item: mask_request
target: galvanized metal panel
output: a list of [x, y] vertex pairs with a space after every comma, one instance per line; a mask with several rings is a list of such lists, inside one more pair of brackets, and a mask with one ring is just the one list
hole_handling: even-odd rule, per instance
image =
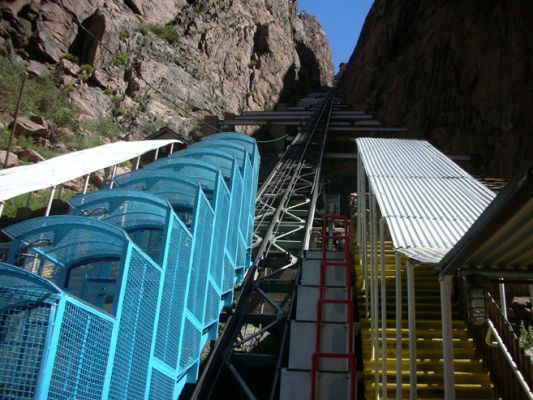
[[409, 257], [425, 263], [438, 263], [466, 232], [495, 197], [494, 193], [487, 188], [426, 141], [398, 139], [361, 138], [356, 140], [360, 156], [373, 193], [375, 194], [381, 214], [386, 220], [395, 248]]

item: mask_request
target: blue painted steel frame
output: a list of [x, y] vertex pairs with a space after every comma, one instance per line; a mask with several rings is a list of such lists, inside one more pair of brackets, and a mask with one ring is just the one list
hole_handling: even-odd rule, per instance
[[[186, 382], [197, 380], [201, 349], [207, 340], [217, 338], [219, 312], [232, 301], [234, 284], [240, 282], [245, 269], [249, 267], [259, 164], [259, 154], [254, 140], [242, 134], [229, 133], [215, 135], [167, 159], [159, 160], [145, 168], [114, 178], [117, 189], [94, 192], [71, 199], [71, 215], [39, 218], [9, 227], [4, 231], [12, 237], [8, 258], [11, 264], [23, 263], [16, 267], [0, 264], [0, 293], [10, 293], [14, 300], [21, 289], [9, 285], [8, 276], [17, 275], [21, 281], [45, 282], [46, 270], [42, 268], [34, 269], [41, 277], [18, 267], [31, 268], [34, 264], [55, 266], [68, 275], [73, 266], [116, 265], [83, 275], [82, 282], [92, 279], [113, 292], [111, 314], [100, 308], [99, 304], [78, 300], [63, 277], [50, 286], [57, 290], [45, 300], [50, 309], [39, 373], [35, 383], [38, 398], [60, 398], [66, 389], [78, 399], [90, 398], [101, 392], [103, 399], [151, 399], [177, 398]], [[96, 373], [81, 363], [87, 358], [101, 361], [102, 380], [83, 375]], [[73, 241], [75, 235], [92, 239], [92, 247]], [[17, 304], [6, 301], [1, 310], [16, 310]], [[100, 275], [114, 267], [116, 279]], [[81, 341], [67, 341], [68, 335], [77, 333]], [[96, 343], [107, 351], [94, 352]], [[49, 241], [35, 241], [49, 236]]]

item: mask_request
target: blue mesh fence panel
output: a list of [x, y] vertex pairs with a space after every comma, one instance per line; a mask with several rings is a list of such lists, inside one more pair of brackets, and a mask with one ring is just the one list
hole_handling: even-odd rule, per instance
[[252, 211], [251, 208], [252, 182], [252, 173], [250, 164], [248, 160], [246, 162], [244, 177], [244, 189], [242, 210], [241, 215], [240, 222], [241, 230], [243, 237], [248, 238], [249, 222], [249, 218]]
[[84, 305], [67, 300], [65, 306], [61, 327], [49, 389], [48, 396], [54, 399], [89, 399], [101, 398], [103, 390], [107, 363], [109, 354], [113, 325], [113, 321], [109, 318], [103, 317], [96, 312], [87, 310]]
[[[50, 311], [51, 304], [39, 301], [37, 297], [28, 299], [29, 294], [32, 298], [31, 292], [20, 290], [8, 290], [3, 286], [0, 291], [0, 399], [33, 399], [36, 393], [37, 385], [49, 323]], [[19, 305], [21, 300], [33, 300], [34, 303]]]
[[234, 175], [235, 175], [232, 186], [230, 214], [230, 221], [228, 232], [228, 243], [227, 245], [230, 255], [237, 266], [237, 251], [239, 236], [239, 224], [241, 209], [243, 189], [243, 181], [237, 169]]
[[184, 325], [184, 334], [182, 340], [182, 344], [180, 362], [180, 372], [183, 372], [192, 366], [199, 359], [200, 353], [200, 348], [202, 333], [200, 329], [190, 320], [186, 317]]
[[246, 252], [246, 242], [244, 238], [240, 233], [239, 235], [237, 247], [237, 267], [241, 268], [245, 266]]
[[158, 326], [155, 350], [155, 356], [174, 368], [178, 366], [179, 344], [181, 331], [184, 318], [185, 304], [187, 293], [188, 276], [189, 272], [192, 246], [192, 237], [188, 230], [177, 218], [174, 217], [173, 226], [171, 232], [171, 238], [167, 265], [165, 271], [165, 275]]
[[225, 255], [224, 260], [224, 279], [222, 287], [222, 292], [225, 293], [229, 292], [233, 288], [234, 284], [234, 271], [235, 267], [234, 264], [227, 255]]
[[189, 293], [187, 304], [192, 313], [200, 322], [203, 321], [205, 298], [206, 300], [206, 287], [209, 269], [210, 255], [214, 215], [205, 197], [201, 194], [198, 201], [194, 233], [195, 239], [194, 238], [193, 261], [191, 267], [191, 271]]
[[149, 399], [154, 400], [162, 400], [166, 399], [171, 400], [173, 399], [173, 395], [175, 384], [175, 380], [168, 376], [155, 369], [152, 369], [152, 375], [151, 379], [149, 395]]
[[229, 194], [227, 188], [220, 177], [217, 188], [217, 199], [215, 221], [212, 247], [211, 274], [217, 286], [221, 288], [221, 284], [223, 277], [223, 260], [227, 238], [227, 232], [229, 220]]
[[207, 292], [207, 300], [204, 315], [204, 325], [211, 325], [214, 321], [218, 320], [220, 301], [220, 296], [213, 284], [209, 281]]
[[143, 399], [149, 370], [151, 347], [157, 304], [159, 295], [160, 271], [143, 256], [140, 252], [133, 248], [125, 285], [125, 294], [121, 305], [120, 326], [116, 346], [116, 350], [109, 394], [110, 399]]

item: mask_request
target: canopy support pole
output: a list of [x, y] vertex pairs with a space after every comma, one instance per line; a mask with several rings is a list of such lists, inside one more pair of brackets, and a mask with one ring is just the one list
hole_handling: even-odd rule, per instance
[[499, 290], [500, 300], [501, 310], [502, 310], [506, 320], [507, 319], [508, 319], [507, 311], [506, 292], [505, 285], [502, 281], [502, 283], [499, 283]]
[[373, 275], [373, 286], [372, 290], [373, 294], [373, 305], [374, 313], [372, 317], [374, 349], [374, 360], [375, 398], [378, 398], [379, 394], [379, 331], [379, 308], [378, 303], [379, 299], [378, 284], [377, 257], [377, 223], [376, 200], [375, 196], [370, 187], [369, 189], [371, 212], [371, 219], [370, 223], [371, 231], [371, 267]]
[[416, 353], [416, 327], [415, 304], [415, 294], [414, 271], [414, 265], [409, 259], [406, 266], [407, 274], [408, 304], [408, 318], [409, 340], [409, 367], [410, 379], [409, 383], [410, 387], [410, 400], [416, 400], [417, 396], [417, 376]]
[[370, 315], [369, 304], [369, 294], [370, 288], [368, 268], [368, 259], [367, 236], [367, 205], [366, 184], [364, 171], [362, 169], [361, 174], [361, 180], [362, 178], [361, 187], [362, 190], [361, 195], [361, 217], [362, 219], [361, 224], [362, 232], [361, 255], [363, 268], [364, 282], [363, 281], [365, 296], [365, 310], [367, 319]]
[[3, 202], [4, 201], [0, 202], [0, 218], [1, 218], [4, 208], [5, 203]]
[[113, 168], [111, 176], [111, 180], [110, 184], [109, 189], [113, 189], [114, 185], [114, 179], [116, 175], [117, 167], [117, 165], [114, 165]]
[[174, 147], [174, 142], [172, 142], [170, 146], [169, 156], [170, 155], [173, 153]]
[[138, 170], [140, 165], [141, 157], [142, 156], [138, 156], [136, 160], [136, 163], [135, 170]]
[[157, 148], [155, 152], [155, 154], [154, 161], [158, 159], [159, 152], [159, 148]]
[[452, 320], [451, 303], [452, 275], [447, 275], [439, 278], [440, 287], [441, 307], [443, 346], [444, 378], [444, 385], [445, 399], [450, 400], [455, 400], [454, 375], [454, 367], [453, 362], [454, 358], [453, 351], [453, 339]]
[[402, 399], [402, 293], [401, 270], [401, 261], [399, 252], [395, 252], [395, 278], [396, 316], [396, 399]]
[[85, 181], [83, 190], [83, 194], [86, 194], [87, 192], [90, 179], [90, 175], [92, 174], [88, 173], [90, 174], [87, 174]]
[[382, 346], [382, 398], [387, 399], [387, 356], [386, 358], [387, 350], [387, 338], [386, 331], [387, 325], [386, 314], [387, 316], [386, 307], [386, 271], [385, 260], [384, 237], [385, 236], [384, 229], [385, 219], [381, 218], [379, 222], [380, 228], [380, 249], [381, 283], [381, 312]]
[[51, 209], [55, 193], [56, 189], [56, 185], [55, 185], [53, 186], [52, 186], [48, 202], [45, 213], [45, 216], [49, 216], [50, 214]]

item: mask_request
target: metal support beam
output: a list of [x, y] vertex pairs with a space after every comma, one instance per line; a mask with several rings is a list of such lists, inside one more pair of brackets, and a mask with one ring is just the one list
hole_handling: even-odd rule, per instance
[[386, 330], [387, 326], [386, 297], [386, 273], [385, 258], [384, 239], [385, 233], [384, 231], [385, 219], [381, 218], [379, 223], [380, 227], [380, 253], [381, 275], [381, 321], [382, 337], [381, 335], [382, 343], [382, 398], [387, 399], [387, 356], [386, 358], [387, 350], [387, 339]]
[[49, 216], [50, 213], [56, 189], [56, 185], [51, 188], [51, 190], [48, 202], [45, 213], [45, 216]]
[[90, 180], [90, 175], [91, 175], [90, 173], [86, 175], [83, 191], [83, 194], [86, 194], [87, 192]]
[[453, 345], [452, 314], [451, 307], [452, 275], [446, 275], [443, 277], [439, 277], [440, 289], [442, 326], [443, 344], [444, 381], [445, 399], [448, 400], [455, 400], [454, 375], [454, 369], [453, 360], [454, 362]]
[[371, 212], [370, 229], [371, 264], [372, 278], [372, 295], [373, 311], [371, 318], [373, 338], [374, 374], [374, 382], [375, 386], [374, 390], [375, 398], [377, 399], [379, 395], [379, 331], [379, 310], [378, 301], [379, 297], [378, 288], [377, 253], [377, 236], [376, 232], [377, 228], [376, 205], [376, 200], [371, 188], [369, 190], [370, 214]]
[[0, 202], [0, 218], [1, 218], [4, 208], [5, 204], [2, 200], [2, 202]]
[[506, 319], [508, 319], [507, 310], [506, 291], [504, 282], [499, 284], [499, 289], [500, 303], [501, 309]]
[[401, 269], [401, 259], [399, 253], [395, 251], [395, 286], [396, 316], [396, 399], [401, 399], [402, 395], [402, 292]]
[[[240, 286], [237, 304], [234, 311], [225, 324], [224, 329], [213, 349], [191, 398], [202, 399], [214, 396], [224, 372], [232, 374], [243, 390], [244, 398], [253, 399], [257, 397], [273, 399], [277, 397], [282, 363], [285, 358], [286, 342], [289, 338], [287, 321], [293, 311], [296, 284], [301, 272], [297, 257], [307, 250], [311, 235], [319, 187], [320, 164], [322, 160], [325, 140], [333, 103], [333, 92], [330, 92], [305, 126], [288, 147], [285, 153], [257, 193], [254, 236], [254, 264], [246, 273], [244, 283]], [[283, 326], [280, 347], [275, 359], [270, 358], [268, 366], [275, 366], [270, 394], [253, 392], [263, 390], [243, 381], [238, 371], [235, 356], [245, 347], [250, 348], [261, 342], [270, 328]], [[278, 266], [282, 258], [286, 261], [285, 266]], [[294, 277], [291, 288], [286, 280]], [[268, 295], [267, 290], [277, 294], [273, 296]], [[272, 316], [271, 307], [277, 312]], [[284, 273], [291, 268], [294, 272]]]
[[407, 274], [408, 302], [408, 318], [409, 340], [409, 371], [410, 379], [409, 383], [410, 387], [410, 400], [415, 400], [417, 397], [417, 377], [416, 354], [416, 326], [415, 303], [414, 265], [409, 259], [406, 266]]

